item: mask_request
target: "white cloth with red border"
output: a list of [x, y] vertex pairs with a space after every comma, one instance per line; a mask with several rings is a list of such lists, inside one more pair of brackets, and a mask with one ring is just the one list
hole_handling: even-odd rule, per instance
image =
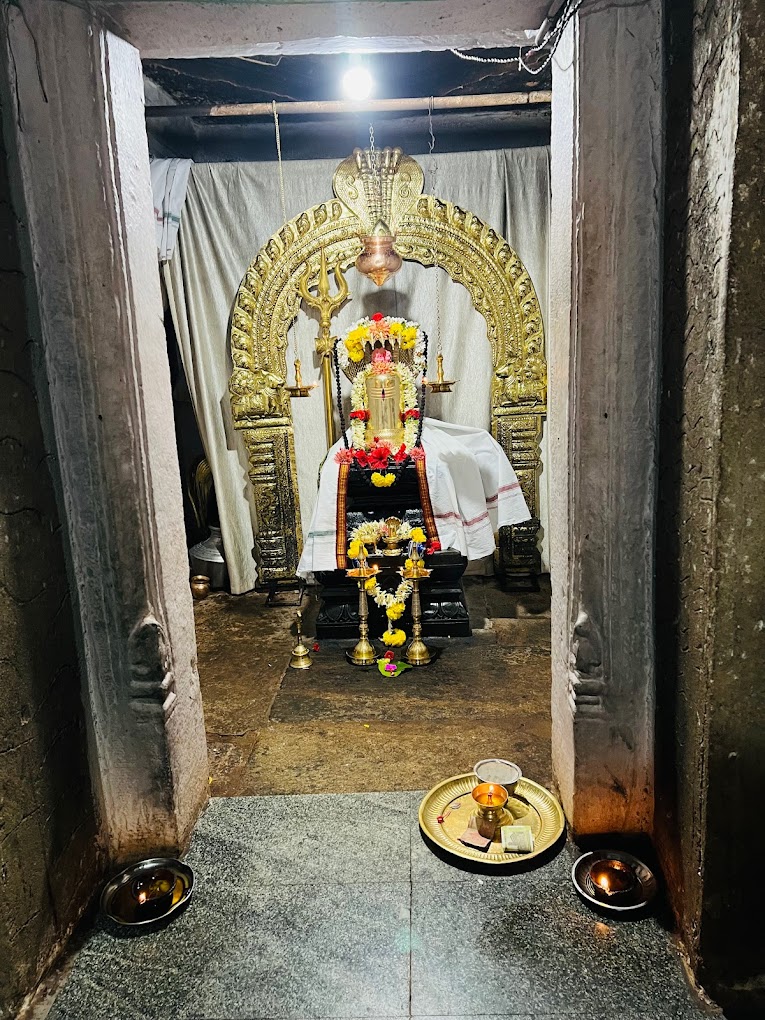
[[[471, 562], [492, 554], [495, 548], [495, 535], [500, 527], [525, 522], [531, 516], [514, 470], [501, 446], [485, 430], [457, 425], [426, 418], [423, 424], [422, 445], [426, 455], [426, 468], [432, 506], [442, 549], [456, 549]], [[341, 439], [330, 450], [321, 472], [319, 491], [309, 532], [306, 536], [297, 574], [305, 578], [317, 571], [336, 570], [336, 516], [339, 467], [334, 455], [343, 447]]]

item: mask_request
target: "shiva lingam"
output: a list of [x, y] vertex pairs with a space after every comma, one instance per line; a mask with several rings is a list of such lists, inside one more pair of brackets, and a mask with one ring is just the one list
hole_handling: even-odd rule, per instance
[[406, 660], [411, 666], [423, 666], [430, 663], [432, 657], [430, 651], [422, 640], [422, 613], [419, 586], [420, 579], [430, 577], [432, 570], [424, 568], [422, 560], [412, 558], [410, 567], [402, 568], [400, 572], [403, 579], [412, 581], [412, 618], [413, 622], [412, 633], [413, 639], [407, 649]]
[[481, 783], [472, 790], [472, 796], [477, 808], [477, 830], [485, 838], [494, 841], [498, 830], [505, 818], [504, 810], [508, 799], [508, 792], [502, 785], [489, 783]]
[[369, 640], [368, 609], [368, 602], [365, 581], [379, 572], [380, 568], [376, 565], [369, 565], [365, 557], [357, 560], [358, 566], [346, 570], [346, 575], [357, 580], [359, 592], [359, 640], [351, 652], [347, 653], [348, 660], [357, 666], [371, 666], [376, 660], [375, 649]]

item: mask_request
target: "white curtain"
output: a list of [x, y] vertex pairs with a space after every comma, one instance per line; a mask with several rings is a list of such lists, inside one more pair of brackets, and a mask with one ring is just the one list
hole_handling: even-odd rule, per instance
[[[163, 270], [172, 312], [201, 435], [214, 478], [232, 590], [241, 593], [255, 586], [256, 570], [252, 555], [254, 521], [244, 445], [232, 425], [227, 385], [231, 370], [228, 334], [230, 315], [239, 283], [258, 250], [283, 222], [276, 163], [194, 164], [175, 254]], [[332, 323], [338, 336], [354, 320], [377, 311], [402, 315], [421, 323], [430, 338], [430, 375], [434, 375], [439, 326], [447, 374], [458, 381], [451, 394], [428, 397], [427, 414], [460, 425], [488, 428], [490, 417], [491, 356], [484, 319], [476, 312], [464, 287], [453, 284], [444, 271], [409, 263], [381, 289], [352, 269], [346, 273], [352, 297]], [[429, 157], [419, 158], [426, 174], [426, 189], [478, 215], [508, 240], [528, 268], [547, 322], [549, 207], [549, 148], [538, 148], [439, 154], [434, 189]], [[320, 388], [307, 399], [292, 400], [302, 527], [306, 534], [317, 495], [319, 469], [327, 450]], [[284, 174], [288, 218], [331, 197], [331, 181], [337, 160], [285, 161]], [[288, 363], [290, 375], [293, 344], [302, 360], [304, 377], [318, 379], [319, 360], [315, 352], [316, 323], [302, 312], [292, 330]], [[543, 565], [546, 569], [547, 472], [542, 468], [540, 509], [543, 532]], [[546, 462], [545, 440], [541, 459]]]

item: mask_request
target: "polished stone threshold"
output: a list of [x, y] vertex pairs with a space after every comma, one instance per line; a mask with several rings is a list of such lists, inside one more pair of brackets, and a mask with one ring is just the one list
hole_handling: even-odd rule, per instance
[[87, 934], [49, 1014], [49, 1020], [260, 1020], [267, 1018], [420, 1018], [459, 1020], [685, 1020], [707, 1016], [685, 978], [680, 955], [658, 917], [611, 921], [594, 915], [575, 895], [569, 876], [578, 849], [568, 843], [545, 865], [525, 873], [500, 876], [465, 872], [435, 857], [422, 840], [417, 823], [418, 793], [382, 793], [216, 798], [197, 824], [187, 859], [196, 872], [196, 893], [187, 911], [161, 930], [138, 934], [101, 921]]

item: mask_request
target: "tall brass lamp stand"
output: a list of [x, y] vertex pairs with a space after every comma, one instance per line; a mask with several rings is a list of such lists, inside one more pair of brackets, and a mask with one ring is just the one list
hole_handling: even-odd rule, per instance
[[357, 579], [359, 594], [359, 641], [351, 652], [347, 653], [349, 661], [356, 665], [363, 666], [372, 665], [376, 659], [375, 649], [369, 640], [368, 611], [368, 604], [365, 580], [379, 572], [379, 568], [375, 566], [368, 566], [364, 559], [361, 566], [346, 570], [347, 576]]
[[430, 577], [431, 570], [420, 566], [418, 561], [409, 569], [402, 568], [400, 572], [403, 578], [412, 582], [412, 617], [413, 621], [412, 640], [406, 651], [406, 661], [413, 666], [423, 666], [430, 663], [432, 657], [430, 651], [422, 640], [422, 613], [419, 586], [420, 579]]

